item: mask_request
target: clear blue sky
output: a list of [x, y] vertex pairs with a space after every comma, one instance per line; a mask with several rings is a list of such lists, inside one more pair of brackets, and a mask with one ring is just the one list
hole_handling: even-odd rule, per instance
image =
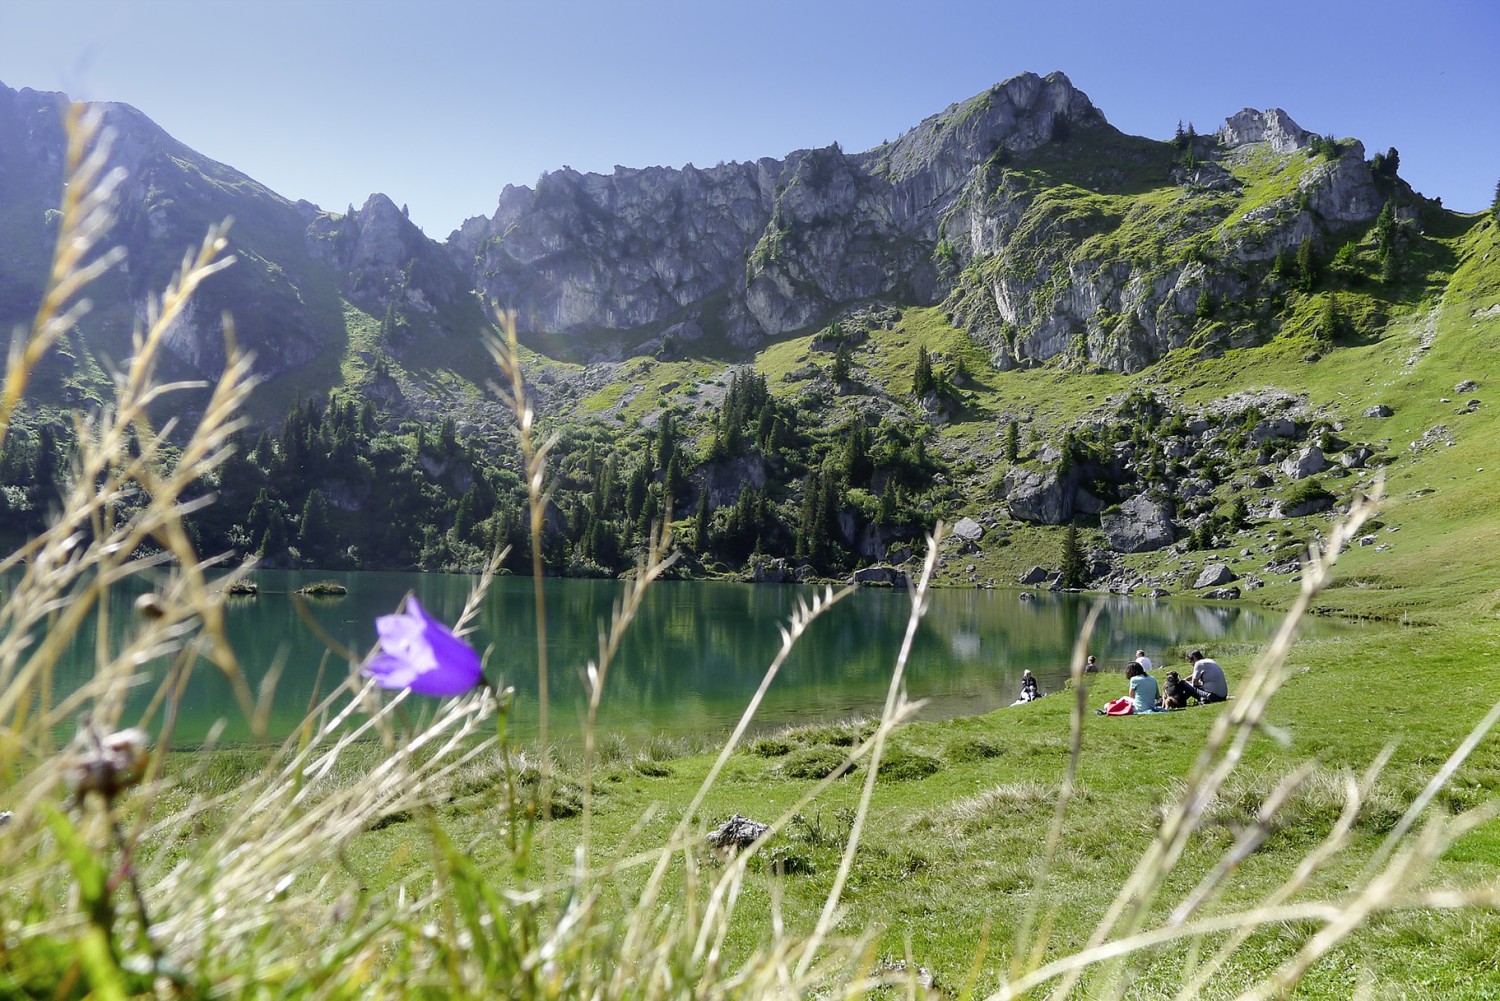
[[1495, 0], [1202, 2], [893, 0], [425, 0], [419, 4], [366, 0], [5, 0], [0, 6], [0, 82], [132, 104], [182, 141], [290, 196], [338, 210], [379, 190], [410, 206], [411, 218], [440, 239], [468, 215], [490, 214], [505, 183], [532, 184], [542, 172], [566, 164], [583, 171], [749, 159], [837, 141], [849, 152], [877, 145], [927, 116], [1022, 71], [1065, 71], [1119, 129], [1166, 139], [1180, 118], [1208, 132], [1241, 107], [1283, 107], [1306, 129], [1364, 140], [1368, 153], [1399, 147], [1403, 174], [1421, 191], [1463, 211], [1489, 206], [1500, 171], [1500, 4]]

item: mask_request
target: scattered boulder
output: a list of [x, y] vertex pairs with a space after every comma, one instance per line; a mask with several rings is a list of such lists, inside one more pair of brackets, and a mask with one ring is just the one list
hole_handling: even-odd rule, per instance
[[1460, 394], [1472, 392], [1477, 389], [1477, 384], [1474, 380], [1466, 379], [1455, 385], [1455, 392]]
[[850, 579], [851, 583], [871, 585], [905, 586], [907, 581], [906, 574], [899, 568], [888, 565], [877, 565], [856, 570]]
[[1027, 586], [1033, 586], [1047, 582], [1054, 573], [1039, 566], [1033, 566], [1032, 568], [1019, 576], [1018, 583]]
[[1293, 479], [1304, 479], [1323, 471], [1328, 467], [1328, 463], [1322, 450], [1316, 446], [1310, 446], [1303, 449], [1295, 456], [1286, 460], [1281, 464], [1281, 468], [1284, 473]]
[[750, 562], [750, 575], [753, 582], [758, 583], [785, 583], [795, 578], [795, 573], [784, 558], [775, 558], [753, 557]]
[[954, 526], [951, 534], [955, 537], [964, 541], [976, 543], [981, 540], [985, 532], [984, 528], [976, 521], [969, 517], [963, 517]]
[[1373, 545], [1378, 542], [1378, 536], [1374, 534], [1368, 534], [1358, 538], [1358, 544], [1363, 547]]
[[1119, 552], [1131, 553], [1157, 550], [1172, 544], [1175, 538], [1175, 532], [1168, 507], [1141, 494], [1127, 500], [1114, 511], [1104, 513], [1101, 517], [1101, 527], [1112, 550]]
[[1074, 510], [1079, 513], [1096, 515], [1102, 512], [1108, 505], [1102, 500], [1083, 488], [1075, 490], [1074, 505]]
[[1217, 587], [1237, 580], [1238, 576], [1226, 564], [1207, 564], [1197, 577], [1193, 585], [1194, 589], [1209, 587]]
[[1002, 489], [1011, 515], [1019, 520], [1042, 524], [1057, 525], [1065, 523], [1071, 516], [1073, 509], [1073, 482], [1065, 479], [1053, 468], [1031, 469], [1013, 468], [1008, 470], [1002, 482]]
[[1238, 600], [1241, 596], [1241, 592], [1239, 588], [1235, 587], [1229, 587], [1212, 591], [1205, 594], [1206, 598], [1217, 600]]
[[1367, 446], [1356, 446], [1340, 454], [1339, 461], [1345, 468], [1364, 468], [1375, 452]]
[[706, 835], [706, 840], [714, 847], [720, 849], [735, 849], [747, 847], [753, 843], [769, 829], [769, 825], [755, 821], [734, 813], [720, 828]]
[[1328, 510], [1333, 507], [1336, 499], [1333, 494], [1321, 488], [1316, 481], [1303, 481], [1312, 485], [1310, 489], [1298, 490], [1280, 503], [1280, 516], [1289, 518], [1300, 517]]
[[1388, 418], [1393, 416], [1394, 412], [1392, 408], [1383, 404], [1370, 407], [1364, 411], [1363, 416], [1367, 418]]
[[1277, 439], [1296, 438], [1296, 424], [1288, 418], [1266, 418], [1257, 423], [1251, 432], [1250, 437], [1255, 443], [1260, 444]]

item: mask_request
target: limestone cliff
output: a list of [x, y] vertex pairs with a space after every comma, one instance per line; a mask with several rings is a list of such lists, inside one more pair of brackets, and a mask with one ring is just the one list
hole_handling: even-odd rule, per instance
[[[1002, 367], [1063, 358], [1128, 372], [1202, 335], [1201, 299], [1230, 305], [1241, 299], [1275, 257], [1310, 241], [1330, 254], [1332, 233], [1373, 220], [1390, 193], [1378, 187], [1357, 141], [1323, 144], [1279, 109], [1236, 113], [1217, 134], [1163, 142], [1124, 136], [1059, 72], [1042, 78], [1028, 72], [930, 117], [893, 142], [853, 155], [836, 146], [708, 169], [618, 168], [609, 177], [565, 169], [544, 175], [536, 189], [506, 187], [494, 217], [470, 219], [449, 238], [449, 248], [486, 298], [517, 309], [526, 329], [578, 335], [614, 332], [616, 351], [656, 351], [712, 334], [744, 346], [824, 323], [841, 308], [874, 298], [926, 305], [947, 299], [953, 320], [986, 342]], [[1264, 323], [1229, 307], [1214, 338], [1225, 346], [1268, 335]]]

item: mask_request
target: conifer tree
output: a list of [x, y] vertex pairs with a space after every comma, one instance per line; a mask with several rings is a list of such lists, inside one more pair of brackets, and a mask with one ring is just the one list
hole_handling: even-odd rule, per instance
[[1296, 258], [1298, 286], [1304, 292], [1309, 291], [1313, 288], [1317, 281], [1319, 269], [1311, 239], [1304, 239], [1299, 246]]
[[912, 395], [920, 399], [935, 389], [935, 380], [930, 357], [924, 346], [919, 346], [917, 359], [913, 379]]
[[694, 543], [694, 552], [701, 557], [708, 551], [712, 514], [710, 503], [710, 493], [706, 482], [699, 494], [695, 518], [696, 532]]
[[1342, 331], [1343, 323], [1338, 306], [1336, 294], [1330, 293], [1326, 297], [1319, 321], [1319, 337], [1330, 344], [1339, 341]]
[[1060, 572], [1060, 585], [1064, 588], [1083, 588], [1088, 582], [1088, 571], [1078, 534], [1077, 526], [1070, 523], [1064, 539]]
[[1017, 421], [1011, 420], [1007, 428], [1004, 450], [1006, 460], [1012, 464], [1018, 461], [1020, 448], [1019, 425]]

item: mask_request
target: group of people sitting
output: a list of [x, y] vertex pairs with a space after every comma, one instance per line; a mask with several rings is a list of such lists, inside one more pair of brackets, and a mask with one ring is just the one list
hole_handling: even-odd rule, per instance
[[[1183, 680], [1177, 671], [1167, 671], [1164, 687], [1150, 674], [1152, 663], [1144, 650], [1138, 650], [1135, 659], [1125, 668], [1130, 695], [1112, 701], [1095, 712], [1101, 715], [1123, 715], [1164, 711], [1185, 708], [1192, 702], [1203, 704], [1225, 701], [1228, 697], [1228, 686], [1222, 667], [1214, 660], [1204, 657], [1201, 650], [1195, 650], [1187, 657], [1192, 669], [1189, 679]], [[1041, 696], [1037, 680], [1027, 668], [1023, 673], [1020, 696], [1012, 705], [1017, 706], [1034, 701]], [[1089, 654], [1083, 673], [1097, 673], [1099, 669], [1096, 657]]]
[[1186, 708], [1190, 703], [1205, 704], [1224, 701], [1228, 698], [1228, 686], [1222, 667], [1215, 661], [1204, 656], [1200, 650], [1193, 650], [1187, 658], [1193, 671], [1187, 680], [1183, 680], [1177, 671], [1167, 671], [1164, 687], [1149, 673], [1153, 665], [1144, 650], [1139, 650], [1134, 661], [1127, 666], [1126, 675], [1129, 685], [1129, 695], [1112, 701], [1095, 712], [1101, 715], [1124, 715], [1155, 712]]

